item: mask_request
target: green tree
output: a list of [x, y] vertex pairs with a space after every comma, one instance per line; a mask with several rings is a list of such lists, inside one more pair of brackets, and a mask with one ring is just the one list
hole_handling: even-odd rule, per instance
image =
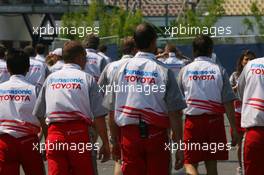
[[[207, 27], [207, 29], [214, 26], [214, 25], [221, 17], [225, 12], [223, 7], [222, 5], [224, 1], [225, 0], [215, 0], [207, 1], [209, 0], [204, 0], [201, 2], [202, 6], [201, 8], [197, 10], [187, 9], [184, 13], [184, 14], [171, 23], [171, 26], [175, 27], [180, 28], [180, 26], [187, 28], [197, 29], [197, 31], [204, 31]], [[179, 32], [173, 37], [190, 37], [195, 36], [197, 32], [192, 32], [184, 34], [180, 34]], [[208, 30], [208, 34], [213, 34], [212, 31]]]
[[[134, 13], [125, 11], [125, 10], [114, 7], [105, 6], [103, 3], [93, 0], [86, 11], [79, 12], [75, 13], [64, 14], [62, 18], [62, 26], [65, 27], [89, 27], [87, 26], [94, 27], [99, 26], [99, 37], [112, 36], [117, 36], [121, 38], [125, 36], [132, 35], [134, 30], [135, 26], [142, 22], [143, 18], [142, 13], [138, 10]], [[73, 39], [81, 40], [83, 38], [76, 34], [67, 34], [61, 36], [63, 37]]]
[[254, 32], [254, 24], [257, 24], [255, 25], [257, 28], [260, 36], [262, 37], [256, 37], [256, 40], [260, 42], [263, 42], [264, 38], [262, 35], [264, 35], [264, 22], [263, 15], [264, 17], [264, 12], [261, 11], [258, 6], [256, 2], [253, 2], [251, 5], [250, 9], [253, 17], [255, 19], [251, 19], [247, 17], [246, 16], [243, 20], [243, 23], [245, 27], [244, 33], [242, 34], [248, 34], [249, 31]]

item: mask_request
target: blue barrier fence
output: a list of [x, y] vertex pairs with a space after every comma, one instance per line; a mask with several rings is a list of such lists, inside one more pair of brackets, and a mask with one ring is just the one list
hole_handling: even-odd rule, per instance
[[[255, 52], [257, 57], [263, 57], [264, 55], [264, 44], [228, 44], [224, 45], [215, 45], [214, 50], [215, 54], [216, 52], [217, 57], [220, 61], [227, 71], [229, 75], [234, 71], [236, 66], [237, 60], [240, 56], [243, 51], [247, 49], [251, 50], [251, 51]], [[192, 57], [192, 49], [191, 45], [187, 45], [189, 46], [178, 46], [179, 49], [187, 56]]]
[[[223, 66], [227, 71], [230, 76], [235, 69], [237, 61], [241, 54], [244, 50], [248, 49], [254, 52], [255, 52], [257, 57], [263, 57], [264, 55], [264, 44], [228, 44], [224, 45], [215, 45], [214, 50], [218, 58]], [[107, 55], [108, 55], [115, 60], [119, 59], [118, 50], [118, 46], [115, 44], [111, 44], [109, 45], [108, 46]], [[181, 45], [177, 46], [183, 53], [185, 55], [191, 58], [192, 58], [192, 46], [190, 45]]]

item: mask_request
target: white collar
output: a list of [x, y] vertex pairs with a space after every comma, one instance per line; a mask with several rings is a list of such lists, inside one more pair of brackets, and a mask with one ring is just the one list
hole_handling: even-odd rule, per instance
[[210, 57], [204, 56], [200, 56], [196, 58], [195, 57], [194, 61], [206, 61], [213, 62], [213, 61]]
[[135, 57], [132, 55], [124, 55], [120, 58], [123, 59], [129, 59]]
[[150, 59], [155, 60], [156, 58], [156, 56], [152, 53], [148, 52], [144, 52], [138, 51], [140, 52], [136, 52], [138, 53], [134, 56], [137, 57], [143, 57], [147, 59]]
[[96, 53], [96, 50], [91, 48], [86, 48], [86, 52], [92, 52]]
[[72, 63], [66, 63], [68, 64], [64, 64], [62, 68], [63, 69], [76, 69], [81, 70], [81, 67], [79, 65]]
[[169, 52], [168, 56], [169, 54], [169, 57], [176, 57], [176, 54], [173, 52]]
[[24, 75], [19, 74], [17, 75], [12, 75], [10, 78], [10, 80], [21, 80], [25, 81], [25, 79], [26, 79]]
[[36, 57], [44, 57], [44, 55], [42, 54], [37, 54]]
[[60, 60], [62, 59], [58, 60], [57, 60], [56, 64], [57, 62], [60, 63], [64, 63], [64, 60]]

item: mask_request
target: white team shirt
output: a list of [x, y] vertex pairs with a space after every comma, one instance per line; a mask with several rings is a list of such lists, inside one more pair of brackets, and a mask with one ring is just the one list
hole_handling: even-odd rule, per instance
[[8, 80], [9, 80], [10, 76], [10, 75], [7, 69], [6, 61], [2, 59], [0, 59], [0, 83], [2, 83]]
[[86, 54], [87, 61], [84, 71], [90, 74], [96, 78], [98, 80], [100, 76], [101, 73], [106, 65], [106, 61], [102, 56], [98, 55], [94, 49], [86, 49], [87, 56]]
[[32, 58], [30, 58], [30, 66], [29, 71], [26, 76], [27, 81], [28, 81], [34, 85], [42, 86], [42, 85], [44, 82], [49, 73], [48, 68], [45, 63], [42, 62], [34, 59]]
[[12, 136], [17, 138], [29, 135], [35, 135], [39, 133], [40, 129], [40, 124], [38, 119], [32, 115], [32, 113], [36, 100], [37, 96], [36, 87], [26, 81], [25, 77], [21, 75], [12, 75], [9, 80], [1, 84], [0, 85], [0, 134], [6, 133]]
[[106, 66], [101, 75], [99, 79], [98, 84], [101, 86], [105, 86], [109, 84], [112, 80], [114, 76], [114, 75], [122, 63], [123, 63], [129, 59], [133, 58], [135, 56], [131, 55], [123, 55], [121, 59], [117, 61], [112, 62]]
[[191, 63], [185, 66], [180, 72], [179, 77], [178, 83], [181, 89], [184, 94], [187, 105], [187, 107], [184, 111], [185, 114], [190, 115], [213, 114], [221, 113], [225, 113], [223, 103], [227, 102], [232, 101], [236, 98], [232, 90], [231, 86], [229, 82], [228, 76], [224, 69], [219, 65], [215, 63], [208, 57], [198, 57]]
[[[238, 74], [237, 72], [233, 72], [230, 77], [229, 80], [232, 87], [236, 86], [238, 83], [238, 78], [239, 80]], [[235, 104], [235, 112], [240, 115], [241, 115], [242, 108], [242, 104], [240, 100], [236, 100], [234, 104]], [[237, 98], [238, 97], [238, 93], [236, 93]]]
[[138, 52], [133, 59], [129, 59], [121, 64], [115, 74], [111, 85], [120, 87], [120, 91], [112, 91], [105, 95], [104, 106], [110, 110], [115, 112], [115, 122], [120, 126], [135, 124], [139, 124], [139, 118], [152, 125], [164, 128], [169, 128], [169, 124], [168, 111], [175, 111], [180, 110], [186, 107], [185, 103], [182, 96], [173, 73], [171, 70], [167, 69], [165, 65], [157, 60], [156, 59], [154, 54], [143, 52]]
[[49, 124], [55, 122], [60, 122], [76, 120], [83, 120], [90, 124], [95, 117], [101, 116], [107, 113], [106, 109], [102, 107], [102, 95], [99, 91], [98, 85], [93, 77], [81, 70], [80, 66], [73, 64], [64, 64], [62, 69], [53, 73], [49, 75], [44, 84], [42, 88], [35, 107], [33, 114], [38, 117], [46, 117], [46, 123]]
[[238, 92], [240, 97], [242, 101], [242, 107], [241, 126], [244, 128], [248, 128], [258, 126], [264, 126], [264, 56], [263, 58], [259, 58], [251, 61], [245, 66], [239, 78], [238, 87]]
[[51, 73], [55, 72], [62, 69], [63, 65], [65, 64], [63, 60], [58, 60], [54, 65], [49, 68], [51, 69], [49, 69]]
[[37, 54], [35, 57], [35, 59], [42, 62], [43, 63], [45, 63], [45, 57], [46, 56], [42, 55]]
[[169, 57], [164, 61], [164, 65], [165, 63], [168, 67], [170, 69], [174, 72], [176, 78], [177, 76], [178, 78], [178, 75], [182, 67], [184, 67], [185, 63], [184, 65], [184, 62], [177, 58], [175, 53], [170, 52], [169, 55]]
[[105, 54], [102, 52], [98, 52], [98, 55], [102, 56], [105, 60], [106, 62], [106, 64], [108, 64], [112, 62], [110, 57], [109, 57]]

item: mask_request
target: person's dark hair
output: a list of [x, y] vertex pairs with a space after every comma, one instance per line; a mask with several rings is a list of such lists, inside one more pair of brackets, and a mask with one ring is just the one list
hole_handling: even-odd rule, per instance
[[206, 35], [198, 35], [194, 40], [192, 44], [193, 50], [193, 55], [194, 57], [205, 56], [210, 56], [211, 52], [212, 54], [213, 46], [213, 41], [210, 36]]
[[177, 52], [176, 45], [172, 43], [167, 43], [165, 47], [167, 51], [175, 53]]
[[29, 45], [27, 46], [22, 50], [30, 57], [34, 57], [35, 55], [35, 48], [34, 50], [33, 46]]
[[243, 51], [238, 60], [237, 63], [236, 71], [238, 76], [240, 76], [241, 72], [242, 72], [244, 67], [243, 68], [242, 62], [245, 56], [249, 57], [250, 60], [252, 60], [256, 58], [256, 54], [253, 52], [249, 50], [244, 50], [246, 51]]
[[2, 60], [5, 56], [7, 50], [5, 46], [1, 44], [0, 45], [0, 57]]
[[65, 62], [66, 63], [70, 63], [74, 61], [74, 59], [84, 53], [86, 53], [84, 48], [80, 42], [76, 41], [69, 41], [65, 43], [63, 49], [62, 53], [62, 57]]
[[45, 53], [46, 49], [45, 45], [41, 44], [37, 44], [35, 47], [36, 53], [42, 55]]
[[7, 53], [6, 58], [7, 67], [11, 74], [16, 74], [14, 75], [20, 74], [24, 74], [29, 70], [30, 64], [29, 56], [23, 51], [22, 50], [11, 48], [13, 49], [9, 49]]
[[124, 38], [122, 43], [121, 48], [123, 54], [132, 54], [132, 53], [135, 48], [136, 47], [135, 42], [133, 38], [134, 37], [128, 37]]
[[105, 53], [107, 50], [107, 46], [103, 44], [101, 45], [100, 45], [98, 50], [101, 52]]
[[136, 45], [136, 47], [139, 49], [145, 49], [149, 48], [153, 40], [157, 39], [157, 34], [154, 28], [151, 24], [147, 23], [143, 23], [138, 25], [134, 33], [134, 37], [133, 35]]
[[89, 48], [97, 50], [99, 45], [100, 41], [99, 37], [93, 34], [88, 35], [83, 41], [83, 44], [85, 48]]

